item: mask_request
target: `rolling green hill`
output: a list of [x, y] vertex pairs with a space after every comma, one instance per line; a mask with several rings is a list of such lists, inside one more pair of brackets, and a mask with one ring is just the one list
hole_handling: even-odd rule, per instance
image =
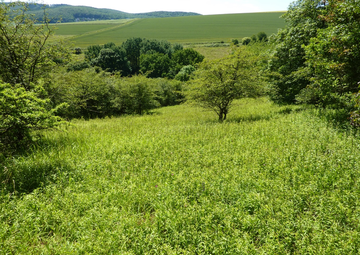
[[79, 25], [78, 30], [85, 29], [86, 33], [82, 34], [75, 29], [72, 25], [63, 25], [58, 27], [57, 35], [75, 36], [71, 40], [76, 46], [83, 47], [90, 45], [112, 42], [119, 44], [131, 37], [141, 37], [150, 39], [167, 40], [171, 42], [190, 43], [218, 42], [222, 41], [227, 42], [234, 38], [240, 38], [247, 37], [262, 31], [269, 35], [277, 32], [279, 28], [283, 28], [285, 24], [284, 20], [280, 18], [283, 12], [273, 12], [269, 13], [253, 13], [237, 14], [196, 16], [132, 20], [124, 24], [117, 24], [111, 23], [107, 25], [103, 24], [100, 30], [95, 30], [101, 23], [93, 24], [93, 30], [89, 27], [83, 28]]
[[167, 12], [163, 11], [146, 13], [140, 13], [136, 14], [128, 13], [110, 9], [100, 9], [91, 7], [83, 6], [75, 6], [63, 4], [53, 5], [49, 5], [29, 4], [29, 13], [34, 15], [36, 19], [41, 20], [43, 16], [43, 9], [45, 6], [49, 19], [50, 17], [51, 22], [55, 23], [61, 20], [61, 22], [71, 22], [82, 21], [101, 20], [122, 19], [145, 18], [171, 17], [184, 16], [200, 15], [200, 14], [188, 12]]

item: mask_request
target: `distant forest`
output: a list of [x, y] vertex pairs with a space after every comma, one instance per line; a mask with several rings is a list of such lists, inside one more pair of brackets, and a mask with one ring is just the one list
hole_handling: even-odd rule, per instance
[[34, 15], [34, 18], [38, 20], [42, 20], [44, 15], [43, 9], [45, 8], [49, 19], [51, 20], [51, 23], [55, 23], [61, 20], [61, 22], [73, 22], [82, 21], [101, 20], [122, 19], [145, 18], [177, 17], [180, 16], [188, 16], [201, 15], [197, 13], [185, 12], [170, 12], [162, 11], [145, 13], [141, 13], [133, 14], [110, 9], [100, 9], [91, 7], [81, 6], [75, 6], [63, 4], [53, 5], [29, 4], [29, 13]]

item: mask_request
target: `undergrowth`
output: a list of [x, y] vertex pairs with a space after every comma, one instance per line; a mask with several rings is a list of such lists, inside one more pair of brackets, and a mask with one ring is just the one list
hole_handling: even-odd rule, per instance
[[350, 128], [338, 127], [319, 115], [315, 110], [293, 106], [279, 107], [264, 99], [236, 101], [227, 121], [218, 124], [213, 113], [183, 105], [157, 109], [153, 115], [73, 121], [67, 132], [47, 131], [42, 133], [44, 137], [40, 143], [25, 154], [6, 159], [1, 163], [0, 232], [0, 254], [266, 254], [358, 254], [360, 246], [359, 225], [360, 210], [359, 171], [360, 148], [358, 135]]

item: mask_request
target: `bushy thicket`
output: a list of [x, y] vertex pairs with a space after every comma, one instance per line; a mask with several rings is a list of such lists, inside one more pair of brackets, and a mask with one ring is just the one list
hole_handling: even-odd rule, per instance
[[65, 105], [61, 103], [54, 108], [50, 108], [50, 99], [42, 99], [46, 96], [44, 90], [41, 84], [35, 86], [32, 90], [28, 91], [20, 85], [15, 86], [10, 84], [0, 82], [0, 156], [5, 152], [9, 152], [24, 147], [31, 139], [30, 131], [52, 128], [57, 126], [61, 123], [61, 119], [54, 114]]
[[79, 70], [88, 65], [101, 67], [103, 70], [111, 72], [120, 72], [122, 76], [129, 76], [141, 73], [146, 76], [152, 78], [169, 78], [173, 79], [180, 71], [185, 66], [191, 65], [195, 67], [198, 64], [203, 61], [204, 57], [203, 55], [191, 48], [184, 49], [182, 45], [178, 44], [172, 44], [166, 41], [152, 40], [141, 38], [130, 38], [120, 46], [117, 46], [113, 43], [108, 43], [104, 45], [90, 45], [85, 52], [85, 63], [77, 63], [70, 66], [68, 70]]
[[100, 118], [108, 116], [117, 116], [125, 114], [143, 114], [155, 108], [162, 106], [168, 106], [178, 104], [182, 101], [182, 83], [179, 81], [160, 78], [154, 79], [149, 79], [142, 75], [138, 75], [124, 78], [95, 68], [88, 68], [84, 70], [71, 72], [62, 71], [52, 74], [51, 77], [47, 82], [46, 88], [54, 106], [58, 105], [62, 103], [67, 103], [68, 107], [61, 109], [58, 114], [63, 117], [68, 119], [77, 118], [83, 118], [87, 119], [94, 118]]
[[0, 6], [0, 120], [0, 158], [3, 153], [6, 154], [14, 150], [25, 147], [31, 139], [31, 132], [35, 130], [51, 128], [55, 127], [61, 120], [54, 115], [58, 108], [51, 108], [44, 89], [39, 80], [47, 76], [48, 72], [57, 65], [67, 60], [68, 54], [60, 44], [48, 43], [48, 39], [52, 36], [53, 30], [49, 25], [46, 13], [43, 13], [43, 18], [41, 24], [35, 24], [31, 16], [27, 13], [28, 9], [27, 4], [19, 2], [14, 2], [7, 4], [1, 1]]
[[360, 74], [360, 7], [357, 1], [337, 1], [333, 0], [325, 1], [320, 6], [318, 1], [308, 0], [298, 0], [290, 5], [288, 12], [283, 16], [287, 22], [287, 27], [281, 31], [272, 39], [276, 46], [269, 63], [270, 79], [273, 85], [272, 97], [275, 101], [283, 103], [308, 103], [323, 106], [328, 106], [340, 108], [348, 107], [351, 103], [352, 94], [358, 91], [358, 85]]

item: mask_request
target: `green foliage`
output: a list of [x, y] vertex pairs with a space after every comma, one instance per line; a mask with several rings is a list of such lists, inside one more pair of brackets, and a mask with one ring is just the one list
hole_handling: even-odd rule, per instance
[[122, 45], [123, 49], [125, 50], [126, 54], [127, 57], [130, 62], [131, 69], [133, 73], [138, 73], [140, 69], [140, 62], [141, 48], [141, 44], [143, 40], [142, 38], [129, 38], [131, 39], [127, 39]]
[[259, 32], [257, 35], [257, 40], [260, 42], [264, 42], [268, 41], [267, 34], [264, 32]]
[[99, 56], [91, 61], [91, 65], [100, 67], [104, 70], [108, 71], [109, 72], [113, 72], [120, 71], [122, 75], [126, 76], [127, 75], [131, 73], [131, 69], [129, 61], [127, 59], [125, 50], [122, 48], [118, 47], [108, 48], [104, 46], [105, 47], [100, 51], [100, 52]]
[[163, 79], [154, 79], [156, 80], [152, 81], [156, 83], [153, 85], [155, 89], [156, 99], [162, 107], [167, 106], [172, 106], [177, 105], [183, 102], [184, 100], [184, 96], [182, 92], [183, 90], [183, 83], [175, 80]]
[[182, 50], [177, 51], [174, 53], [172, 58], [174, 65], [173, 69], [174, 75], [178, 74], [183, 67], [191, 65], [191, 66], [195, 67], [204, 60], [205, 57], [197, 51], [191, 48], [187, 48]]
[[[356, 93], [353, 97], [353, 102], [354, 108], [350, 115], [350, 124], [355, 127], [360, 127], [360, 93]], [[360, 81], [358, 84], [360, 85]]]
[[174, 53], [172, 58], [176, 65], [181, 66], [185, 66], [190, 65], [195, 66], [203, 61], [205, 57], [202, 55], [197, 51], [191, 48], [187, 48], [182, 50], [177, 51]]
[[232, 39], [232, 41], [231, 41], [233, 45], [239, 45], [239, 40], [237, 39]]
[[77, 61], [79, 62], [69, 63], [67, 66], [67, 70], [68, 72], [73, 71], [80, 71], [86, 69], [90, 67], [89, 63], [85, 61]]
[[167, 41], [161, 41], [153, 39], [154, 40], [143, 39], [141, 43], [141, 47], [140, 54], [146, 54], [159, 53], [167, 55], [170, 59], [173, 51], [171, 43]]
[[172, 44], [173, 52], [178, 52], [176, 51], [183, 50], [184, 49], [183, 45], [179, 43], [175, 43], [173, 45]]
[[88, 61], [91, 60], [91, 66], [100, 66], [103, 70], [111, 72], [120, 71], [123, 76], [133, 75], [139, 73], [145, 74], [147, 77], [154, 78], [165, 77], [174, 78], [183, 66], [190, 65], [194, 66], [204, 60], [203, 55], [191, 48], [184, 49], [182, 45], [178, 44], [173, 45], [167, 41], [151, 40], [143, 38], [130, 38], [119, 47], [112, 43], [108, 43], [102, 46], [96, 45], [88, 47], [88, 49], [85, 54]]
[[126, 114], [144, 114], [155, 108], [162, 106], [166, 106], [179, 104], [183, 100], [182, 89], [182, 83], [164, 79], [152, 79], [141, 76], [136, 76], [129, 78], [124, 78], [91, 68], [74, 72], [67, 72], [63, 71], [52, 74], [51, 78], [48, 82], [46, 88], [53, 105], [58, 105], [65, 102], [69, 107], [58, 111], [58, 115], [68, 119], [79, 118], [89, 119], [123, 115]]
[[360, 26], [360, 8], [356, 1], [329, 1], [320, 6], [316, 1], [302, 0], [291, 5], [288, 13], [284, 15], [288, 25], [285, 29], [279, 32], [275, 38], [275, 50], [269, 65], [270, 79], [275, 87], [272, 97], [275, 101], [290, 103], [298, 102], [314, 104], [320, 106], [329, 106], [339, 108], [350, 108], [352, 94], [358, 91], [360, 52]]
[[49, 100], [39, 98], [44, 96], [44, 90], [41, 85], [33, 86], [33, 90], [28, 91], [20, 85], [15, 86], [0, 82], [0, 152], [9, 152], [14, 149], [24, 148], [31, 140], [31, 131], [52, 128], [53, 128], [60, 124], [61, 120], [60, 118], [55, 116], [55, 112], [65, 105], [60, 105], [54, 109], [49, 108]]
[[150, 111], [151, 110], [160, 106], [158, 101], [155, 100], [156, 96], [155, 92], [155, 88], [150, 80], [143, 76], [135, 76], [131, 78], [125, 78], [121, 80], [118, 84], [117, 89], [118, 96], [113, 101], [115, 107], [122, 110], [126, 114], [137, 114], [141, 115]]
[[319, 30], [327, 26], [325, 22], [319, 18], [326, 10], [321, 8], [317, 8], [318, 2], [310, 0], [299, 0], [291, 4], [288, 11], [283, 17], [286, 21], [287, 27], [279, 31], [272, 39], [275, 46], [269, 62], [269, 78], [273, 85], [273, 91], [270, 97], [275, 101], [281, 103], [295, 103], [297, 95], [305, 88], [309, 85], [310, 70], [307, 69], [304, 46], [309, 45], [311, 38], [316, 37]]
[[249, 38], [251, 38], [251, 42], [255, 43], [256, 41], [257, 43], [258, 39], [256, 35], [253, 35]]
[[168, 55], [161, 53], [156, 52], [154, 53], [146, 54], [142, 54], [140, 57], [140, 72], [151, 78], [162, 77], [167, 77], [169, 72], [172, 65], [171, 59], [170, 59]]
[[92, 45], [88, 46], [85, 52], [85, 60], [90, 61], [91, 61], [99, 56], [100, 52], [102, 48], [100, 45]]
[[92, 68], [81, 71], [71, 72], [61, 72], [52, 74], [52, 78], [47, 86], [47, 90], [54, 106], [63, 103], [67, 103], [68, 107], [59, 112], [59, 115], [69, 119], [82, 117], [86, 119], [99, 117], [112, 116], [112, 107], [111, 102], [113, 94], [112, 84], [113, 84], [110, 75], [103, 72], [97, 72], [94, 68]]
[[78, 55], [82, 54], [82, 49], [80, 47], [76, 47], [74, 50], [74, 54]]
[[242, 40], [242, 45], [249, 45], [251, 42], [253, 40], [249, 37], [244, 37]]
[[254, 97], [260, 95], [260, 81], [256, 68], [256, 63], [257, 59], [251, 51], [247, 51], [243, 48], [241, 48], [226, 58], [218, 60], [204, 62], [195, 73], [195, 79], [191, 81], [187, 95], [187, 100], [207, 109], [213, 110], [218, 116], [220, 121], [225, 120], [232, 104], [235, 99], [247, 97]]
[[34, 21], [27, 12], [28, 8], [25, 3], [18, 2], [14, 2], [7, 4], [0, 2], [0, 78], [5, 82], [13, 85], [20, 84], [28, 90], [31, 89], [31, 84], [36, 83], [37, 80], [42, 77], [56, 65], [56, 63], [63, 62], [63, 59], [66, 54], [62, 55], [61, 46], [47, 43], [53, 32], [49, 25], [46, 13], [43, 12], [43, 18], [40, 24], [35, 24]]
[[327, 28], [319, 30], [317, 36], [312, 38], [309, 45], [305, 47], [305, 53], [306, 63], [310, 69], [312, 74], [311, 83], [307, 89], [312, 91], [318, 99], [318, 104], [325, 105], [334, 105], [340, 108], [346, 107], [350, 102], [352, 94], [358, 91], [358, 83], [360, 79], [360, 6], [356, 1], [343, 2], [335, 1], [330, 1], [326, 6], [326, 10], [320, 18], [323, 22], [327, 24]]
[[196, 68], [191, 65], [187, 65], [187, 66], [182, 67], [178, 74], [175, 77], [176, 80], [183, 81], [183, 82], [186, 81], [190, 80], [191, 75], [195, 72]]

